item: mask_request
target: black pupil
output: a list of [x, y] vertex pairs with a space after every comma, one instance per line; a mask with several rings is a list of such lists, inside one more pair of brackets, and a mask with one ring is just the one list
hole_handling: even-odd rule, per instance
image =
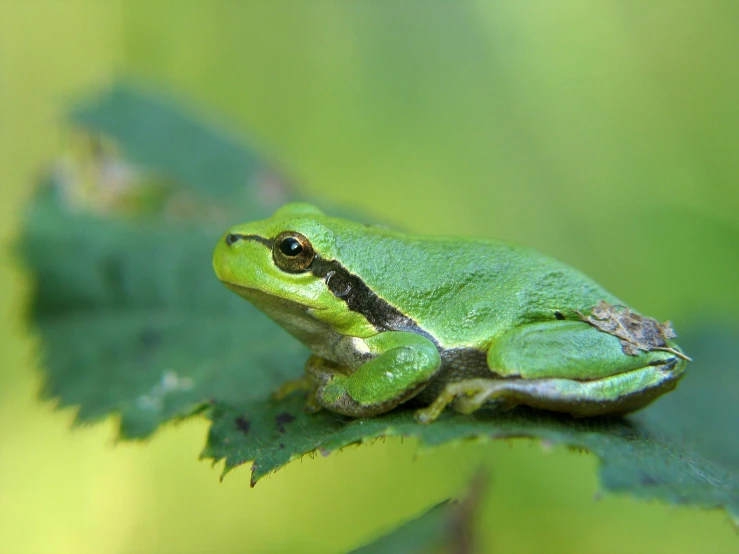
[[281, 252], [287, 256], [296, 256], [303, 252], [303, 247], [300, 242], [296, 239], [292, 237], [288, 237], [283, 240], [280, 244], [280, 248]]

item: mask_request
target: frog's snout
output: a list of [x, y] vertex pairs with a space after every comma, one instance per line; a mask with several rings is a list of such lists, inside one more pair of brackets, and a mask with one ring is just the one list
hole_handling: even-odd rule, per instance
[[244, 239], [243, 235], [236, 233], [228, 232], [220, 239], [215, 248], [213, 253], [212, 264], [215, 274], [220, 281], [226, 282], [233, 278], [233, 266], [235, 253], [233, 247]]
[[223, 254], [223, 250], [227, 248], [222, 239], [216, 246], [213, 252], [212, 261], [212, 266], [214, 271], [216, 275], [219, 280], [223, 281], [223, 270], [225, 261]]
[[[235, 228], [228, 229], [220, 238], [213, 251], [212, 264], [215, 274], [221, 282], [233, 284], [253, 280], [255, 274], [254, 259], [254, 253], [250, 247], [250, 243], [266, 243], [267, 241], [257, 234], [250, 233], [250, 229], [240, 226]], [[259, 245], [254, 248], [263, 248]]]

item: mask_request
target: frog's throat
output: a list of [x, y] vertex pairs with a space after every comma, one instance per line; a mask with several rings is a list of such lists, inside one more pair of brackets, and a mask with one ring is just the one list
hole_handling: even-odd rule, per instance
[[[326, 259], [317, 254], [308, 269], [314, 276], [323, 280], [331, 293], [346, 304], [348, 309], [362, 315], [378, 332], [389, 331], [403, 331], [417, 333], [427, 338], [438, 346], [437, 340], [414, 320], [404, 314], [400, 310], [378, 295], [358, 276], [349, 272], [339, 261]], [[244, 239], [257, 242], [270, 249], [274, 246], [274, 239], [251, 234], [240, 236]], [[305, 306], [312, 309], [318, 309], [309, 306]]]
[[282, 298], [265, 292], [256, 288], [238, 285], [225, 281], [221, 282], [230, 290], [245, 299], [256, 304], [263, 304], [266, 302], [273, 304], [282, 304], [297, 309], [305, 311], [309, 310], [318, 311], [325, 309], [324, 307], [317, 307], [295, 301]]

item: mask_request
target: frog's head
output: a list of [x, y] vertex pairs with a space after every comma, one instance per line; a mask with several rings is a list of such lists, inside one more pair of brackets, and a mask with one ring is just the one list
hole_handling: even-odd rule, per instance
[[353, 336], [368, 336], [375, 333], [365, 318], [348, 309], [346, 302], [329, 289], [330, 269], [326, 260], [335, 260], [335, 233], [344, 221], [326, 217], [317, 207], [302, 203], [292, 203], [281, 207], [268, 219], [234, 226], [224, 234], [214, 251], [213, 266], [217, 277], [231, 290], [251, 302], [290, 331], [296, 319], [307, 313], [342, 332], [350, 331]]

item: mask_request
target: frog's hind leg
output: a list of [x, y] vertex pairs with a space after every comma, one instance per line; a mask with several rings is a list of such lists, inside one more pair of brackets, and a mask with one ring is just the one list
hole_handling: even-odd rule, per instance
[[477, 410], [486, 402], [497, 399], [512, 405], [521, 404], [537, 408], [568, 413], [578, 417], [627, 413], [640, 408], [674, 387], [683, 373], [685, 361], [672, 353], [664, 351], [642, 352], [635, 356], [624, 353], [620, 340], [581, 321], [554, 321], [534, 323], [513, 330], [496, 341], [488, 352], [488, 365], [494, 375], [489, 378], [475, 378], [448, 384], [444, 390], [430, 406], [417, 412], [419, 422], [428, 423], [437, 418], [446, 406], [455, 401], [454, 408], [466, 413]]
[[537, 379], [495, 379], [477, 378], [449, 384], [431, 405], [417, 412], [416, 417], [420, 423], [429, 423], [435, 420], [448, 405], [454, 402], [453, 406], [458, 412], [469, 413], [476, 411], [489, 401], [499, 399], [511, 405], [521, 404], [546, 410], [569, 413], [577, 417], [595, 416], [609, 414], [618, 415], [628, 413], [644, 406], [665, 392], [674, 388], [683, 373], [675, 368], [684, 361], [675, 360], [665, 365], [649, 366], [598, 380], [584, 381], [551, 378]]

